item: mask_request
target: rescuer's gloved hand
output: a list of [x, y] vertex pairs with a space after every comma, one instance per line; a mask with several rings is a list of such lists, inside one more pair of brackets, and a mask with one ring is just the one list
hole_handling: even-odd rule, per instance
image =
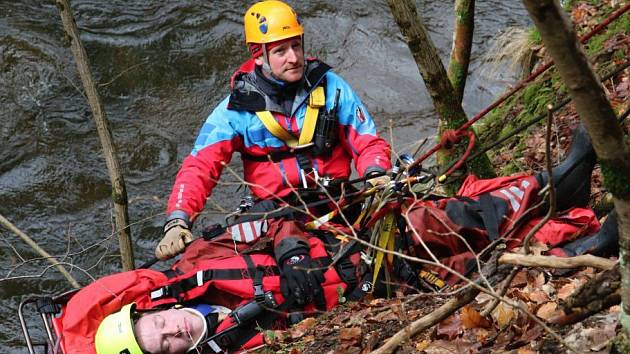
[[155, 254], [158, 259], [165, 260], [174, 257], [183, 251], [188, 243], [193, 242], [193, 236], [186, 221], [182, 219], [174, 219], [167, 222], [164, 227], [164, 235], [155, 250]]
[[298, 305], [305, 305], [314, 301], [318, 308], [325, 307], [325, 302], [323, 290], [321, 285], [325, 280], [323, 273], [321, 269], [316, 269], [311, 258], [308, 254], [298, 254], [286, 258], [280, 263], [281, 281], [280, 283], [283, 296], [287, 299], [293, 298]]

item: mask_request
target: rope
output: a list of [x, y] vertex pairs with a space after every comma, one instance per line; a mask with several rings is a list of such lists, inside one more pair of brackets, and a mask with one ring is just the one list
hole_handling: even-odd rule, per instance
[[[476, 153], [469, 157], [469, 159], [474, 159], [502, 144], [507, 140], [508, 140], [545, 118], [548, 113], [544, 113], [525, 123], [497, 141], [490, 145], [486, 146]], [[601, 82], [608, 80], [627, 68], [630, 67], [630, 60], [618, 66], [611, 72], [600, 79]], [[566, 98], [559, 103], [552, 107], [550, 111], [553, 113], [557, 111], [571, 101], [571, 98]], [[626, 110], [620, 117], [621, 122], [629, 114]]]
[[[469, 120], [456, 130], [457, 133], [462, 133], [466, 131], [475, 123], [485, 116], [491, 111], [535, 79], [547, 70], [553, 65], [553, 60], [542, 65], [532, 73], [525, 79], [516, 84], [513, 88], [504, 94], [490, 105]], [[584, 43], [607, 27], [611, 23], [630, 9], [630, 2], [625, 5], [613, 13], [588, 33], [580, 38], [580, 42]], [[444, 139], [443, 137], [440, 142], [408, 166], [408, 169], [412, 169], [420, 164], [430, 156], [439, 150], [443, 148], [442, 142]], [[475, 153], [472, 158], [476, 158], [483, 153]]]

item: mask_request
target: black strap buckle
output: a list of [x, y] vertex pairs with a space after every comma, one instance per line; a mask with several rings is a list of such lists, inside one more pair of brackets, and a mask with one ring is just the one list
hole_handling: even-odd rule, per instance
[[349, 257], [345, 257], [336, 262], [336, 269], [341, 279], [348, 285], [348, 289], [353, 290], [358, 284], [358, 280], [356, 276], [356, 268], [354, 264], [347, 258]]
[[50, 314], [54, 315], [59, 313], [61, 311], [61, 307], [59, 304], [55, 303], [51, 297], [45, 297], [37, 299], [36, 303], [38, 311], [41, 314]]
[[265, 294], [262, 283], [260, 284], [254, 284], [254, 297], [256, 301], [257, 302], [261, 304], [265, 303]]

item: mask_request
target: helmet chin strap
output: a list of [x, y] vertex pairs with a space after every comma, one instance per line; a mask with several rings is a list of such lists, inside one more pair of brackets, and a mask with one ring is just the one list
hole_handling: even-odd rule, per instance
[[194, 342], [191, 346], [187, 351], [187, 352], [191, 352], [195, 350], [199, 344], [207, 335], [208, 329], [208, 325], [205, 318], [202, 313], [194, 309], [185, 307], [180, 310], [182, 310], [188, 312], [196, 316], [200, 319], [203, 326], [203, 329], [201, 334], [200, 337], [195, 340], [194, 338], [191, 338]]
[[267, 47], [265, 43], [264, 44], [263, 42], [262, 47], [263, 64], [262, 67], [263, 71], [267, 74], [272, 74], [267, 51]]

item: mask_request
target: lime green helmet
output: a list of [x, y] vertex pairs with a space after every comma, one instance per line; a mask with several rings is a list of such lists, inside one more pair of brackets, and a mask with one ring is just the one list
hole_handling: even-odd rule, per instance
[[109, 315], [102, 321], [97, 330], [95, 338], [95, 346], [97, 354], [144, 354], [138, 343], [134, 335], [133, 328], [132, 313], [136, 307], [134, 303], [123, 306], [121, 310], [115, 313]]

